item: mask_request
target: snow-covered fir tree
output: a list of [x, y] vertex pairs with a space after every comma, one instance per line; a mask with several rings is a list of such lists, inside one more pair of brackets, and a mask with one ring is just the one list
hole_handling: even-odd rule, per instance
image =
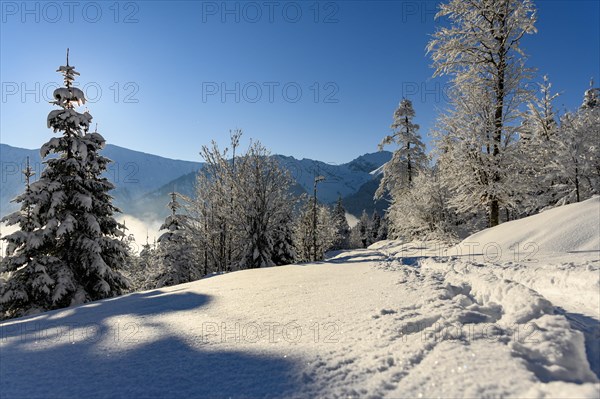
[[[114, 187], [107, 179], [101, 176], [110, 161], [99, 153], [105, 145], [105, 140], [97, 131], [90, 132], [91, 115], [87, 111], [80, 113], [75, 108], [85, 103], [84, 93], [73, 85], [75, 78], [79, 73], [69, 64], [67, 52], [67, 63], [57, 70], [63, 75], [65, 86], [54, 91], [54, 104], [61, 108], [50, 112], [47, 119], [48, 128], [61, 133], [42, 146], [40, 153], [46, 165], [38, 180], [30, 185], [29, 189], [14, 200], [21, 204], [21, 210], [8, 216], [4, 221], [9, 225], [19, 225], [22, 229], [4, 238], [9, 242], [2, 269], [11, 272], [11, 277], [0, 294], [0, 302], [5, 313], [8, 317], [74, 305], [118, 295], [127, 287], [127, 281], [118, 271], [127, 261], [128, 255], [126, 245], [120, 240], [122, 233], [113, 215], [119, 210], [112, 205], [112, 199], [109, 192]], [[30, 219], [32, 231], [23, 231], [24, 219]]]
[[171, 212], [159, 229], [166, 231], [158, 238], [158, 250], [159, 270], [158, 274], [154, 279], [157, 288], [185, 283], [197, 280], [202, 277], [198, 264], [188, 221], [186, 216], [176, 213], [181, 206], [178, 201], [176, 192], [170, 193], [171, 199], [168, 205]]
[[342, 203], [341, 197], [339, 197], [333, 209], [332, 214], [332, 220], [334, 225], [335, 231], [335, 238], [331, 249], [336, 250], [346, 249], [349, 248], [350, 231], [350, 227], [347, 221], [346, 216], [346, 211]]
[[450, 137], [444, 150], [451, 151], [441, 166], [450, 168], [455, 175], [452, 179], [465, 187], [476, 185], [476, 190], [462, 189], [457, 200], [466, 202], [461, 207], [468, 208], [486, 206], [490, 227], [500, 223], [500, 206], [512, 206], [508, 202], [518, 188], [514, 186], [518, 175], [514, 162], [518, 160], [509, 154], [518, 126], [521, 106], [526, 102], [530, 94], [524, 82], [529, 78], [530, 72], [525, 65], [526, 57], [520, 47], [521, 40], [527, 34], [535, 33], [536, 12], [532, 0], [479, 0], [475, 1], [451, 0], [441, 4], [436, 18], [447, 18], [449, 25], [439, 28], [435, 33], [427, 48], [432, 57], [435, 75], [449, 75], [452, 86], [451, 95], [452, 111], [443, 117], [442, 126]]
[[387, 193], [394, 195], [402, 195], [402, 193], [410, 189], [413, 180], [418, 173], [420, 169], [426, 166], [427, 158], [425, 152], [425, 147], [418, 132], [420, 126], [412, 122], [415, 116], [415, 112], [411, 101], [407, 99], [402, 99], [393, 116], [394, 118], [391, 126], [392, 134], [386, 136], [380, 144], [378, 149], [382, 150], [386, 145], [395, 144], [399, 147], [393, 153], [392, 159], [383, 166], [383, 176], [375, 196], [377, 199], [381, 198]]
[[49, 291], [48, 286], [53, 282], [48, 274], [45, 265], [36, 263], [41, 256], [35, 244], [42, 241], [41, 233], [35, 229], [40, 227], [32, 211], [35, 204], [35, 197], [32, 192], [31, 185], [31, 177], [35, 174], [29, 164], [29, 157], [27, 157], [26, 167], [22, 172], [25, 178], [25, 192], [12, 201], [21, 203], [21, 210], [3, 218], [0, 222], [4, 222], [10, 225], [18, 225], [19, 231], [2, 238], [7, 242], [6, 255], [0, 264], [0, 273], [6, 273], [8, 278], [0, 287], [0, 316], [13, 317], [40, 309], [51, 306], [51, 301], [48, 297]]
[[159, 275], [160, 270], [159, 268], [160, 264], [157, 254], [156, 246], [149, 243], [147, 235], [146, 239], [146, 243], [142, 245], [139, 254], [135, 254], [132, 258], [128, 268], [124, 272], [130, 283], [130, 292], [135, 292], [153, 288], [156, 286], [155, 277]]
[[359, 220], [355, 227], [353, 228], [354, 232], [354, 246], [361, 248], [367, 248], [371, 243], [371, 235], [370, 224], [371, 222], [369, 216], [364, 209]]

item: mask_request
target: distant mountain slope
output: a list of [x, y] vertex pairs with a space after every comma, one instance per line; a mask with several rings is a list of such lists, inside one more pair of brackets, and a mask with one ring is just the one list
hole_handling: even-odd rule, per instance
[[[124, 148], [108, 144], [102, 153], [113, 161], [105, 175], [115, 184], [116, 189], [111, 193], [115, 199], [115, 204], [126, 213], [131, 202], [183, 175], [199, 170], [202, 164], [198, 162], [175, 160]], [[4, 144], [0, 144], [0, 160], [2, 168], [2, 189], [0, 195], [0, 214], [3, 215], [16, 209], [16, 205], [9, 202], [16, 196], [23, 191], [24, 180], [20, 172], [24, 167], [28, 155], [30, 159], [30, 163], [36, 172], [34, 179], [39, 176], [43, 166], [40, 159], [39, 150], [31, 150], [14, 147]]]
[[[202, 163], [169, 159], [154, 155], [127, 149], [109, 144], [102, 153], [113, 161], [105, 175], [115, 184], [116, 188], [112, 193], [116, 205], [125, 213], [141, 218], [161, 219], [167, 214], [168, 193], [174, 190], [188, 196], [193, 196], [196, 172], [202, 167]], [[391, 153], [385, 151], [363, 155], [348, 163], [337, 165], [309, 159], [298, 160], [290, 156], [274, 155], [290, 173], [297, 183], [293, 190], [295, 194], [307, 193], [312, 195], [315, 176], [324, 176], [325, 180], [318, 185], [318, 199], [324, 203], [334, 203], [340, 196], [348, 200], [349, 212], [359, 216], [363, 209], [382, 209], [380, 204], [374, 204], [372, 199], [378, 178], [369, 173], [381, 166], [391, 158]], [[0, 212], [2, 216], [17, 209], [16, 204], [9, 202], [23, 190], [24, 181], [20, 172], [24, 167], [28, 155], [38, 177], [43, 167], [38, 150], [27, 150], [0, 143], [0, 159], [2, 166], [2, 188], [0, 196]]]
[[364, 210], [370, 215], [376, 210], [382, 217], [389, 204], [387, 198], [383, 198], [379, 200], [375, 201], [374, 196], [379, 186], [380, 178], [376, 177], [368, 181], [361, 186], [357, 192], [343, 198], [342, 202], [347, 212], [356, 216], [360, 217], [363, 210]]

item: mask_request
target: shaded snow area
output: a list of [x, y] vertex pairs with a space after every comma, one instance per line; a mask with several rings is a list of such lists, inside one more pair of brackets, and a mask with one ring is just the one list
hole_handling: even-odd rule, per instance
[[[367, 249], [337, 253], [322, 263], [235, 272], [190, 283], [0, 323], [0, 397], [304, 397], [432, 397], [599, 398], [600, 287], [599, 200], [595, 198], [580, 204], [570, 205], [478, 233], [452, 249], [435, 242], [416, 243], [380, 242]], [[512, 249], [530, 243], [538, 250], [523, 257]]]

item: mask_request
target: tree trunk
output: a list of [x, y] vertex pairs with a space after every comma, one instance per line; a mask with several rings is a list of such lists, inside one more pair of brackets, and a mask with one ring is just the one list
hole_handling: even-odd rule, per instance
[[498, 225], [499, 223], [499, 202], [497, 199], [493, 199], [490, 203], [489, 225], [489, 227], [493, 227]]

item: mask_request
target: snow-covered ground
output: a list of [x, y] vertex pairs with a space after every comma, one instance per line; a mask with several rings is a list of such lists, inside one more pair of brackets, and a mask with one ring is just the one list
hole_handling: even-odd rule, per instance
[[144, 292], [0, 324], [0, 394], [2, 398], [20, 397], [336, 397], [600, 397], [599, 333], [600, 303], [600, 199], [596, 198], [480, 232], [452, 249], [433, 242], [404, 244], [390, 241], [377, 243], [368, 249], [337, 253], [325, 262], [236, 272], [159, 290]]

